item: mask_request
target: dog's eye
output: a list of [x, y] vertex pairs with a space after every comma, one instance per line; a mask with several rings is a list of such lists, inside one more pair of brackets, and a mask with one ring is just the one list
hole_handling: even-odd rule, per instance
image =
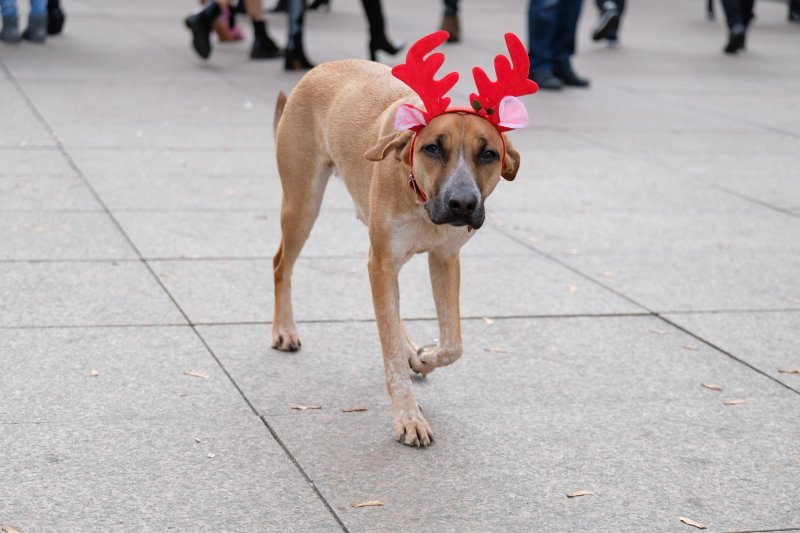
[[424, 150], [429, 154], [439, 156], [442, 152], [440, 147], [436, 144], [431, 144], [424, 146]]
[[484, 162], [490, 162], [495, 160], [499, 157], [497, 152], [493, 150], [485, 150], [480, 156], [481, 161]]

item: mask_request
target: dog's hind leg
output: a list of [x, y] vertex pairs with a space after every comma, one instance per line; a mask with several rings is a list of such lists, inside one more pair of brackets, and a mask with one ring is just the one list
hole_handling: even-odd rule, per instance
[[293, 316], [291, 288], [291, 278], [294, 265], [307, 239], [319, 213], [326, 185], [331, 173], [330, 163], [309, 158], [292, 158], [286, 162], [279, 159], [278, 165], [283, 187], [283, 193], [281, 211], [281, 226], [282, 236], [279, 248], [273, 259], [274, 271], [275, 301], [273, 328], [272, 347], [284, 351], [296, 351], [300, 349], [301, 343]]

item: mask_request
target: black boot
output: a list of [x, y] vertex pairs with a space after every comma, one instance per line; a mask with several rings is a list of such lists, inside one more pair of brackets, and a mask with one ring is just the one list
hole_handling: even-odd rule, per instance
[[305, 8], [304, 0], [289, 0], [289, 34], [286, 51], [284, 69], [288, 71], [312, 69], [314, 65], [305, 56], [303, 44], [303, 27]]
[[529, 78], [536, 82], [540, 89], [547, 90], [561, 90], [564, 84], [561, 80], [553, 74], [552, 70], [548, 69], [539, 69], [537, 70], [532, 70], [529, 74]]
[[565, 86], [574, 87], [579, 87], [584, 88], [589, 86], [590, 84], [589, 80], [581, 77], [577, 75], [569, 64], [565, 65], [560, 65], [553, 68], [553, 72], [554, 76], [561, 80]]
[[206, 59], [211, 55], [211, 49], [210, 34], [212, 30], [214, 21], [220, 16], [221, 12], [219, 5], [214, 0], [210, 0], [210, 2], [200, 11], [188, 17], [184, 20], [186, 26], [192, 33], [193, 38], [192, 43], [193, 47], [201, 58]]
[[730, 29], [728, 42], [724, 49], [725, 54], [736, 54], [740, 50], [745, 48], [745, 28], [741, 25], [737, 25]]
[[370, 40], [369, 45], [370, 59], [376, 62], [376, 51], [381, 50], [391, 55], [396, 55], [404, 47], [404, 43], [392, 43], [387, 37], [385, 33], [385, 24], [380, 0], [362, 0], [363, 7], [369, 23]]
[[251, 59], [270, 59], [282, 56], [282, 51], [268, 35], [266, 31], [266, 23], [263, 21], [253, 21], [254, 39], [250, 55]]
[[56, 35], [62, 32], [65, 20], [65, 15], [60, 6], [60, 0], [48, 0], [47, 6], [48, 20], [48, 33], [51, 35]]

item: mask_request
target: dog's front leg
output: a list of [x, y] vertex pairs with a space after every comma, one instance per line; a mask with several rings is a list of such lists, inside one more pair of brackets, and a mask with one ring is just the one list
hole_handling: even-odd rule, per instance
[[431, 429], [421, 412], [414, 396], [410, 376], [408, 341], [400, 316], [398, 274], [403, 261], [393, 257], [389, 251], [370, 249], [369, 273], [377, 324], [383, 353], [386, 383], [392, 404], [393, 426], [395, 439], [409, 446], [428, 446], [433, 438]]
[[411, 360], [412, 369], [424, 376], [438, 367], [449, 365], [458, 359], [462, 353], [462, 343], [460, 325], [460, 305], [459, 301], [460, 281], [460, 261], [458, 253], [446, 256], [431, 252], [429, 256], [429, 267], [434, 298], [436, 306], [439, 326], [439, 339], [438, 344], [423, 346]]

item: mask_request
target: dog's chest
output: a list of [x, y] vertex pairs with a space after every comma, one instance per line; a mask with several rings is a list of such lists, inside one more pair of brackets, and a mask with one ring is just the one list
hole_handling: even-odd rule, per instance
[[425, 214], [409, 213], [398, 217], [393, 221], [392, 242], [392, 249], [396, 256], [408, 256], [421, 253], [434, 252], [447, 256], [454, 254], [474, 235], [475, 231], [470, 231], [465, 227], [457, 227], [449, 225], [435, 225], [430, 222]]

